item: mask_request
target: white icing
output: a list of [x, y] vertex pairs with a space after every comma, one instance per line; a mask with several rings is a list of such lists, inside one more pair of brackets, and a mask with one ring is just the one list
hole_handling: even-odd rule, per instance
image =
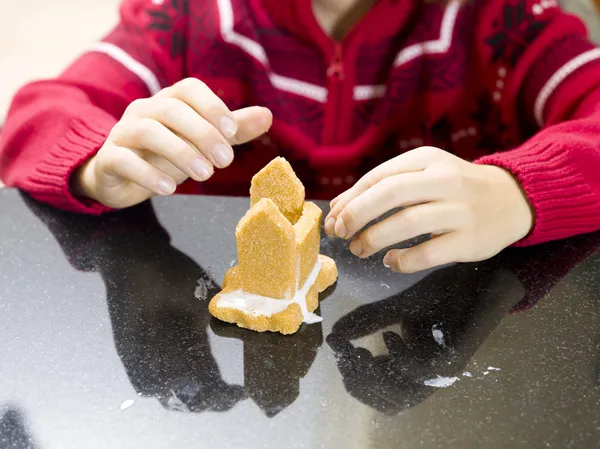
[[425, 380], [424, 383], [427, 386], [429, 386], [437, 388], [446, 388], [452, 386], [458, 379], [458, 377], [443, 377], [438, 375], [436, 378], [432, 379]]
[[217, 307], [222, 308], [227, 308], [240, 310], [253, 316], [265, 316], [269, 317], [275, 314], [282, 312], [292, 304], [296, 303], [300, 306], [303, 316], [303, 322], [310, 324], [316, 323], [322, 321], [322, 317], [308, 311], [306, 300], [306, 296], [311, 288], [315, 283], [318, 277], [322, 264], [319, 256], [317, 261], [302, 287], [297, 290], [293, 298], [288, 300], [272, 298], [250, 293], [240, 290], [221, 294], [217, 302]]
[[131, 407], [135, 402], [136, 401], [132, 399], [128, 399], [123, 402], [120, 407], [120, 410], [125, 410]]
[[432, 333], [433, 337], [437, 344], [443, 347], [445, 347], [446, 346], [443, 332], [439, 329], [437, 324], [436, 324], [432, 326]]

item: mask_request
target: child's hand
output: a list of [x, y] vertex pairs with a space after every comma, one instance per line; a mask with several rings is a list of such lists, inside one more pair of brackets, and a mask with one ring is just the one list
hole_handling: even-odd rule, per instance
[[73, 187], [76, 192], [113, 208], [123, 208], [142, 202], [154, 194], [169, 195], [175, 191], [176, 186], [190, 177], [198, 181], [205, 181], [213, 175], [214, 167], [223, 168], [231, 164], [234, 156], [232, 145], [245, 143], [265, 133], [271, 126], [272, 116], [268, 108], [252, 107], [231, 112], [219, 97], [212, 92], [206, 85], [197, 79], [189, 78], [163, 90], [151, 98], [135, 101], [128, 107], [120, 121], [114, 127], [99, 152], [76, 173], [73, 180]]
[[[354, 238], [349, 248], [356, 256], [367, 257], [387, 247], [424, 234], [432, 234], [432, 239], [413, 248], [388, 251], [383, 262], [394, 271], [409, 273], [449, 263], [478, 261], [489, 258], [528, 234], [533, 224], [533, 213], [519, 185], [510, 173], [498, 167], [472, 164], [437, 148], [423, 147], [399, 156], [379, 166], [360, 179], [357, 184], [332, 201], [332, 209], [325, 221], [325, 229], [328, 235], [349, 239]], [[401, 207], [405, 208], [355, 236], [365, 225], [389, 211]]]

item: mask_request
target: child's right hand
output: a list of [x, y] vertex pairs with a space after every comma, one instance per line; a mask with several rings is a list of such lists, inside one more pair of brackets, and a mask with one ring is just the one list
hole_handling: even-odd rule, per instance
[[122, 208], [138, 204], [155, 194], [162, 195], [171, 195], [178, 185], [190, 177], [197, 181], [205, 181], [213, 175], [214, 167], [223, 168], [231, 164], [234, 156], [232, 145], [245, 143], [267, 132], [272, 122], [272, 114], [267, 108], [251, 107], [231, 112], [220, 98], [198, 79], [189, 78], [161, 91], [153, 97], [134, 101], [111, 131], [106, 141], [97, 154], [79, 169], [74, 175], [72, 187], [76, 193], [96, 200], [109, 207]]

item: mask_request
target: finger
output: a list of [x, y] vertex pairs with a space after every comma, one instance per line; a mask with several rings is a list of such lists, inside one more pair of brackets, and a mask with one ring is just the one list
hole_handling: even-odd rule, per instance
[[421, 203], [439, 200], [445, 198], [445, 191], [442, 184], [425, 172], [412, 172], [388, 177], [378, 183], [349, 202], [337, 217], [334, 229], [337, 236], [341, 238], [350, 238], [370, 222], [393, 209]]
[[[134, 102], [128, 109], [129, 113], [140, 118], [147, 118], [155, 120], [162, 124], [172, 131], [188, 141], [216, 167], [223, 168], [231, 164], [234, 155], [230, 144], [216, 128], [188, 105], [179, 99], [169, 97], [159, 98], [154, 97], [148, 100], [140, 100], [140, 103]], [[140, 141], [145, 128], [136, 126], [129, 132]]]
[[140, 119], [135, 123], [141, 130], [136, 137], [136, 142], [125, 142], [129, 145], [136, 145], [137, 148], [149, 151], [169, 161], [182, 172], [191, 177], [197, 181], [205, 181], [211, 177], [214, 171], [213, 166], [205, 156], [201, 153], [189, 142], [175, 134], [163, 125], [155, 120], [149, 119]]
[[234, 115], [220, 98], [203, 82], [195, 78], [187, 78], [159, 92], [155, 97], [169, 97], [178, 99], [187, 104], [217, 129], [219, 130], [226, 139], [232, 138], [238, 132], [238, 125]]
[[236, 135], [228, 140], [234, 145], [239, 145], [250, 141], [268, 132], [272, 124], [273, 118], [271, 111], [269, 109], [262, 107], [254, 106], [233, 111], [233, 114], [238, 124], [238, 131]]
[[385, 248], [421, 235], [437, 233], [441, 234], [458, 229], [465, 225], [466, 219], [462, 209], [459, 205], [446, 202], [433, 202], [407, 208], [368, 228], [355, 238], [349, 247], [352, 253], [362, 258], [368, 257]]
[[[335, 234], [335, 230], [334, 230], [336, 218], [332, 216], [331, 217], [329, 212], [324, 221], [324, 229], [327, 235], [332, 236], [336, 235]], [[334, 208], [336, 203], [339, 201], [340, 195], [337, 196], [337, 197], [330, 201], [330, 210]]]
[[143, 158], [152, 165], [160, 170], [166, 174], [170, 177], [175, 181], [177, 185], [181, 184], [189, 178], [187, 174], [183, 172], [173, 165], [170, 161], [154, 153], [147, 153]]
[[139, 186], [159, 195], [169, 195], [175, 192], [176, 188], [176, 183], [172, 178], [137, 155], [132, 151], [126, 148], [120, 147], [115, 147], [113, 156], [108, 163], [105, 172], [109, 175], [113, 175], [132, 182], [139, 185]]
[[397, 249], [389, 251], [384, 258], [384, 264], [393, 271], [400, 273], [413, 273], [449, 263], [456, 262], [459, 258], [462, 244], [458, 232], [451, 232], [439, 236], [411, 248], [405, 249]]
[[340, 195], [328, 216], [336, 217], [349, 201], [356, 197], [387, 177], [399, 174], [420, 171], [424, 170], [439, 152], [444, 151], [431, 147], [423, 147], [402, 154], [380, 165], [361, 177], [353, 187]]

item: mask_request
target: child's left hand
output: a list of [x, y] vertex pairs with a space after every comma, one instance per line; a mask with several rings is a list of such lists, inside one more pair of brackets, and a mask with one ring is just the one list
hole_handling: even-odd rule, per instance
[[[500, 167], [472, 164], [438, 148], [422, 147], [401, 155], [377, 167], [365, 175], [351, 188], [332, 201], [332, 209], [325, 221], [325, 230], [328, 235], [352, 240], [350, 250], [359, 257], [365, 258], [387, 247], [424, 234], [432, 234], [432, 239], [411, 248], [391, 250], [385, 255], [384, 264], [397, 272], [410, 273], [453, 262], [473, 262], [489, 258], [527, 235], [533, 226], [533, 212], [520, 186], [512, 174]], [[401, 207], [405, 208], [356, 235], [367, 224], [389, 211]]]

